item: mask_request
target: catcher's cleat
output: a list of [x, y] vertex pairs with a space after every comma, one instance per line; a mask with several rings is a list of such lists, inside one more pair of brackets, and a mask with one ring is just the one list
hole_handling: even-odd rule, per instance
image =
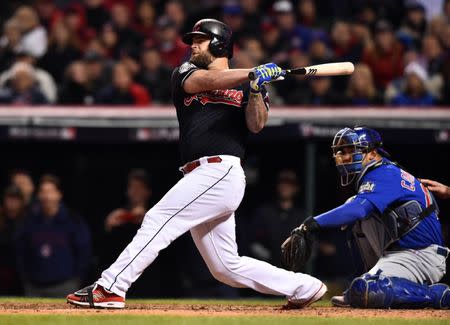
[[350, 307], [349, 303], [345, 300], [345, 296], [344, 295], [342, 296], [334, 296], [331, 298], [331, 302], [333, 306], [337, 307], [341, 307], [345, 308], [346, 307]]
[[304, 300], [293, 299], [289, 299], [287, 303], [281, 307], [285, 310], [296, 309], [301, 309], [306, 307], [319, 300], [324, 296], [327, 291], [327, 289], [326, 285], [322, 283], [320, 287], [316, 293], [309, 298]]
[[101, 286], [97, 284], [93, 284], [77, 291], [75, 293], [67, 295], [67, 303], [77, 306], [85, 307], [90, 308], [106, 308], [121, 309], [125, 307], [125, 298], [122, 297], [105, 289]]

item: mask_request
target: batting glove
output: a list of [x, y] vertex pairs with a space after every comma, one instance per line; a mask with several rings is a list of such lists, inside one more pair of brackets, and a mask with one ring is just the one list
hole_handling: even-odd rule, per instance
[[254, 68], [253, 67], [253, 71], [256, 77], [255, 80], [250, 81], [250, 88], [253, 93], [259, 93], [261, 90], [261, 86], [273, 81], [278, 80], [284, 80], [285, 71], [280, 68], [280, 67], [273, 63], [267, 63]]

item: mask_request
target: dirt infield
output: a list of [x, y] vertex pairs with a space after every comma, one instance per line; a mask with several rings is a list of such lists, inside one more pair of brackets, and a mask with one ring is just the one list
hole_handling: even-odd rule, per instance
[[147, 315], [167, 315], [190, 316], [263, 316], [313, 317], [316, 316], [327, 318], [331, 317], [374, 318], [426, 319], [450, 319], [450, 311], [446, 310], [369, 310], [342, 308], [313, 306], [302, 310], [281, 310], [280, 305], [237, 305], [215, 304], [154, 304], [132, 303], [128, 304], [126, 309], [122, 310], [88, 309], [77, 308], [64, 303], [11, 303], [5, 302], [0, 304], [0, 314], [81, 314], [85, 315], [90, 314], [102, 314]]

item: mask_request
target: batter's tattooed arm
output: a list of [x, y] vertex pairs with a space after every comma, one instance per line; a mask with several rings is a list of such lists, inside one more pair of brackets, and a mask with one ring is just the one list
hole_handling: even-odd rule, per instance
[[246, 113], [246, 123], [249, 130], [254, 133], [257, 133], [262, 130], [266, 123], [268, 118], [268, 111], [261, 93], [249, 93], [249, 100], [247, 105], [245, 115]]
[[194, 72], [187, 79], [184, 83], [183, 87], [185, 92], [191, 94], [207, 91], [232, 88], [237, 86], [248, 80], [248, 73], [253, 69], [239, 69], [217, 70], [205, 70], [201, 69]]

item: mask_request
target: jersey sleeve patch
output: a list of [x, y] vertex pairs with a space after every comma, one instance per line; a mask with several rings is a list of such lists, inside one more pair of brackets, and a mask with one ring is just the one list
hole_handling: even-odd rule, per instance
[[179, 73], [182, 74], [190, 70], [191, 69], [198, 69], [193, 63], [189, 62], [186, 62], [182, 64], [179, 69]]
[[361, 184], [358, 190], [358, 194], [362, 193], [366, 193], [373, 192], [375, 188], [375, 183], [371, 182], [372, 181], [368, 181], [362, 184]]

